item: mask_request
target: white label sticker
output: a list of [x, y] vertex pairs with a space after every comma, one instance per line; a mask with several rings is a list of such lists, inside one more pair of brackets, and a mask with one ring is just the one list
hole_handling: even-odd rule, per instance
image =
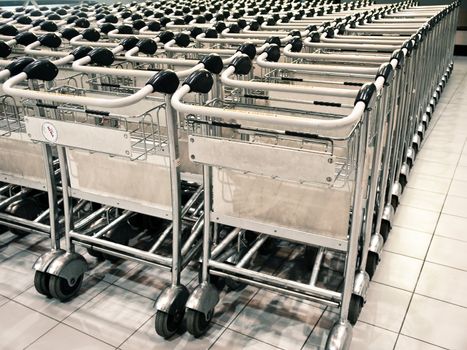
[[56, 128], [55, 127], [55, 126], [48, 122], [46, 122], [42, 124], [42, 133], [46, 140], [52, 143], [56, 143], [58, 138], [58, 133]]

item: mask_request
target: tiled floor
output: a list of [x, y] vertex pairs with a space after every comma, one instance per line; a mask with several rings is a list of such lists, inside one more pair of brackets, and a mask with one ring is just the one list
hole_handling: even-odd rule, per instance
[[[169, 278], [167, 273], [128, 262], [115, 266], [109, 263], [93, 265], [85, 280], [80, 296], [73, 301], [63, 304], [38, 296], [32, 285], [32, 264], [39, 255], [48, 249], [46, 240], [34, 234], [20, 240], [7, 233], [0, 237], [0, 350], [25, 349], [120, 349], [124, 350], [155, 349], [303, 349], [312, 350], [323, 349], [329, 329], [338, 316], [334, 311], [317, 305], [249, 287], [240, 292], [223, 295], [216, 311], [213, 326], [204, 338], [196, 339], [182, 332], [169, 341], [162, 340], [154, 332], [154, 300]], [[354, 330], [352, 350], [427, 350], [444, 349], [467, 350], [467, 119], [465, 113], [467, 106], [467, 59], [456, 59], [455, 70], [436, 109], [434, 125], [416, 162], [396, 216], [392, 232], [384, 249], [383, 259], [370, 286], [368, 301]], [[192, 288], [196, 283], [196, 274], [189, 270], [182, 278]], [[282, 273], [287, 273], [287, 264], [277, 261], [273, 268]]]

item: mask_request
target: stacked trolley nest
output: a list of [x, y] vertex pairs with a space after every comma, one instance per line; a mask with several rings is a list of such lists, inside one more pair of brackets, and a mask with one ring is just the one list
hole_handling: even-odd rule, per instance
[[[338, 308], [340, 317], [327, 339], [327, 349], [345, 349], [350, 345], [352, 329], [365, 302], [369, 282], [374, 273], [396, 209], [439, 97], [452, 71], [452, 57], [458, 2], [445, 6], [418, 6], [413, 0], [384, 6], [365, 1], [334, 5], [331, 1], [263, 1], [259, 4], [252, 1], [151, 2], [107, 5], [99, 4], [54, 8], [20, 8], [0, 11], [0, 76], [2, 82], [0, 224], [17, 232], [39, 232], [51, 235], [52, 249], [35, 262], [35, 286], [39, 293], [65, 301], [77, 296], [88, 265], [84, 257], [75, 251], [75, 245], [82, 245], [99, 260], [129, 259], [171, 270], [172, 280], [156, 301], [155, 329], [165, 339], [175, 334], [185, 317], [188, 331], [198, 338], [207, 331], [222, 288], [233, 290], [252, 285]], [[300, 252], [306, 269], [295, 276], [276, 275], [256, 262], [275, 256], [284, 247]], [[191, 293], [181, 282], [181, 272], [190, 265], [199, 271], [199, 286]], [[65, 248], [61, 250], [59, 237], [64, 235]]]

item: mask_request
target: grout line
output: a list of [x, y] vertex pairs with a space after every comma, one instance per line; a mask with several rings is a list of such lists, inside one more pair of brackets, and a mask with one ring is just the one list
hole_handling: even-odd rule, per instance
[[[248, 335], [237, 331], [232, 329], [226, 329], [223, 333], [227, 330], [231, 331], [232, 332], [236, 333], [254, 340], [259, 342], [273, 347], [277, 349], [286, 350], [286, 349], [273, 344], [268, 342], [263, 341], [253, 337], [253, 336]], [[215, 343], [214, 343], [208, 348], [210, 349]], [[217, 341], [220, 337], [216, 340], [217, 343]]]
[[432, 296], [423, 294], [415, 291], [414, 294], [417, 295], [422, 296], [426, 298], [441, 302], [447, 304], [465, 309], [467, 309], [467, 306], [465, 306], [458, 304], [442, 299], [436, 298]]
[[400, 335], [404, 335], [404, 336], [418, 341], [423, 343], [437, 347], [442, 349], [449, 350], [451, 349], [449, 349], [439, 345], [434, 344], [418, 338], [404, 334], [403, 333]]

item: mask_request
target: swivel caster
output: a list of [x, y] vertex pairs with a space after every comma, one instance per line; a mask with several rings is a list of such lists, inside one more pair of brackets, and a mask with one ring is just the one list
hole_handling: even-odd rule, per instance
[[391, 225], [389, 221], [385, 220], [382, 220], [381, 223], [380, 232], [379, 232], [383, 238], [384, 242], [386, 242], [389, 235], [391, 229]]
[[155, 329], [157, 334], [166, 339], [174, 335], [181, 327], [185, 313], [186, 303], [189, 297], [189, 293], [186, 287], [182, 285], [174, 285], [163, 290], [159, 296], [156, 302]]
[[394, 209], [395, 210], [396, 210], [399, 204], [399, 197], [395, 195], [392, 195], [391, 198], [391, 204]]
[[211, 310], [205, 314], [199, 311], [191, 309], [187, 309], [186, 314], [186, 324], [188, 332], [196, 338], [200, 337], [206, 333], [210, 326], [214, 312], [214, 310]]
[[408, 182], [407, 180], [407, 176], [404, 174], [400, 174], [399, 179], [399, 183], [401, 184], [402, 190], [404, 190]]
[[365, 270], [368, 274], [371, 280], [376, 271], [378, 263], [379, 263], [379, 255], [375, 252], [369, 251], [368, 253], [366, 266], [365, 269]]
[[348, 319], [351, 325], [355, 325], [357, 322], [364, 305], [364, 298], [355, 294], [352, 294], [349, 306]]

